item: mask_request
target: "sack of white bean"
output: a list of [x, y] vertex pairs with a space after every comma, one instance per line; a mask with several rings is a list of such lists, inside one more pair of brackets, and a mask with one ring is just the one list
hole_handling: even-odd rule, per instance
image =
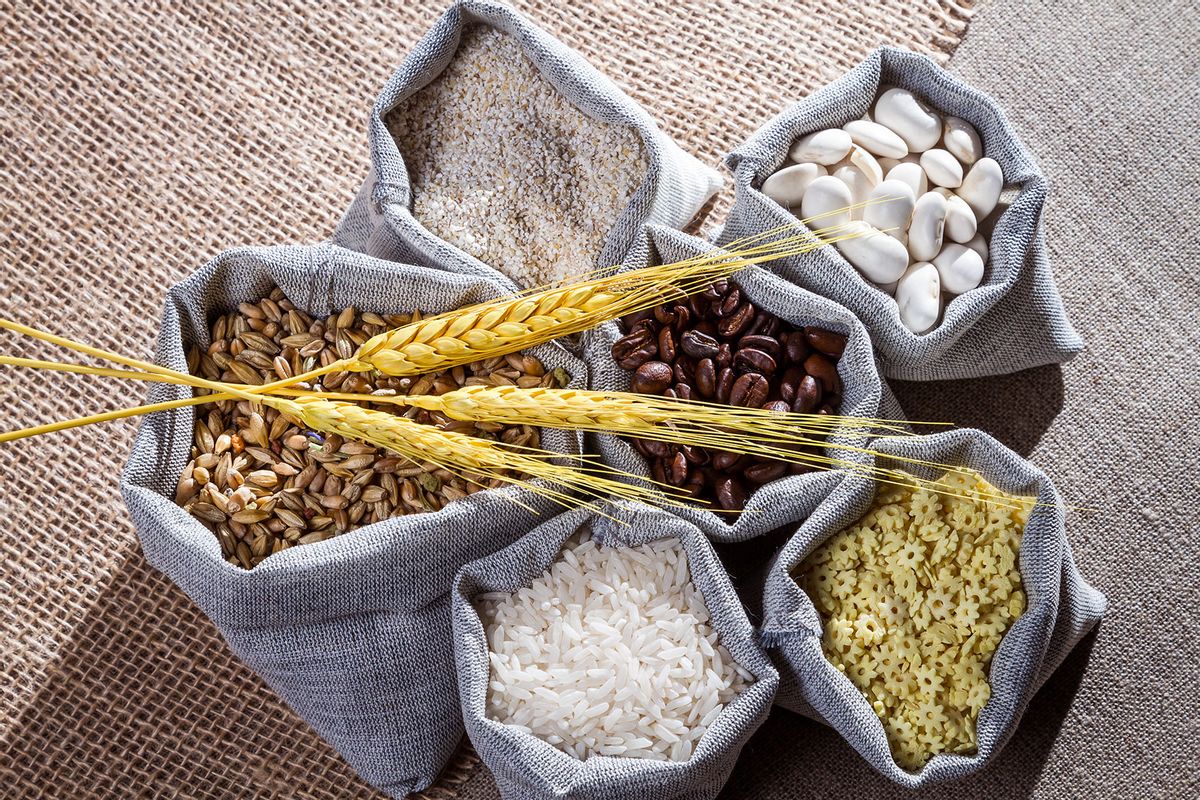
[[[584, 334], [582, 356], [590, 368], [590, 389], [634, 391], [749, 407], [878, 418], [884, 397], [890, 397], [879, 376], [870, 340], [861, 323], [847, 310], [755, 265], [739, 272], [731, 281], [683, 301], [598, 327]], [[865, 464], [864, 453], [813, 443], [789, 461], [598, 434], [595, 445], [607, 463], [622, 470], [685, 488], [707, 505], [673, 510], [718, 542], [743, 541], [804, 519], [840, 480], [839, 474], [816, 468], [823, 457]], [[714, 250], [713, 244], [674, 230], [651, 226], [634, 251], [638, 263], [672, 262]], [[858, 436], [834, 434], [826, 444], [863, 445]]]
[[458, 0], [417, 45], [385, 87], [370, 116], [371, 174], [335, 232], [335, 243], [380, 257], [491, 277], [508, 287], [527, 288], [619, 263], [645, 223], [684, 227], [721, 185], [720, 175], [683, 151], [658, 128], [647, 112], [579, 55], [504, 4], [482, 0]]
[[766, 718], [778, 684], [778, 674], [763, 650], [725, 571], [706, 537], [691, 524], [659, 510], [604, 507], [601, 512], [621, 514], [623, 525], [587, 509], [565, 513], [545, 522], [508, 547], [461, 568], [452, 595], [455, 652], [464, 720], [474, 748], [492, 772], [505, 800], [538, 800], [564, 797], [648, 800], [715, 798], [728, 776], [744, 743]]
[[[436, 471], [349, 440], [339, 450], [332, 437], [289, 428], [286, 419], [256, 416], [249, 408], [218, 411], [210, 405], [159, 412], [145, 418], [123, 477], [123, 492], [148, 560], [178, 584], [216, 624], [234, 652], [343, 755], [366, 780], [397, 799], [431, 784], [463, 736], [450, 638], [449, 590], [458, 567], [513, 542], [553, 506], [526, 489], [508, 488], [474, 492]], [[266, 383], [254, 369], [315, 358], [367, 327], [416, 310], [439, 312], [496, 297], [501, 291], [486, 279], [388, 262], [324, 244], [317, 247], [246, 248], [226, 252], [168, 292], [158, 344], [158, 363], [177, 369], [232, 368], [239, 382]], [[584, 385], [585, 366], [555, 345], [532, 349], [536, 374], [569, 373], [571, 386]], [[540, 446], [564, 454], [580, 453], [580, 437], [565, 431], [545, 431]], [[190, 388], [156, 383], [151, 401], [189, 397]], [[252, 418], [246, 430], [228, 418], [242, 415]], [[392, 379], [403, 395], [406, 379]], [[344, 382], [385, 379], [352, 376]]]
[[[849, 475], [789, 539], [767, 571], [763, 593], [763, 640], [781, 669], [780, 705], [830, 724], [878, 771], [899, 784], [914, 788], [962, 777], [988, 765], [1016, 729], [1028, 702], [1071, 650], [1097, 624], [1106, 609], [1105, 597], [1082, 579], [1065, 536], [1065, 510], [1058, 492], [1042, 472], [983, 432], [964, 429], [933, 435], [876, 439], [872, 447], [885, 454], [964, 469], [943, 474], [938, 485], [920, 488], [878, 484]], [[921, 477], [938, 479], [931, 470]]]
[[[778, 115], [726, 158], [735, 175], [736, 202], [721, 235], [721, 243], [785, 225], [805, 226], [796, 220], [831, 211], [819, 224], [865, 235], [790, 259], [777, 270], [789, 279], [850, 309], [863, 321], [878, 351], [884, 376], [906, 380], [939, 380], [1003, 374], [1072, 358], [1084, 345], [1068, 321], [1052, 276], [1045, 246], [1042, 215], [1048, 182], [995, 101], [922, 56], [884, 46], [850, 72]], [[835, 210], [852, 205], [853, 212], [838, 214]]]

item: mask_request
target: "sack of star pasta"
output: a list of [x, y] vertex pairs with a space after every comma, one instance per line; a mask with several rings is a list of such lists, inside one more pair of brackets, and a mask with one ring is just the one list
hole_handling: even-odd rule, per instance
[[913, 487], [848, 476], [795, 533], [770, 566], [764, 589], [764, 641], [777, 657], [782, 679], [777, 703], [831, 724], [877, 771], [910, 788], [964, 776], [987, 765], [1014, 731], [1028, 702], [1075, 644], [1098, 622], [1107, 605], [1103, 596], [1081, 578], [1065, 536], [1065, 512], [1058, 492], [1042, 472], [980, 430], [958, 430], [937, 435], [879, 439], [872, 445], [884, 455], [952, 467], [941, 475], [932, 470], [921, 476], [932, 482]]

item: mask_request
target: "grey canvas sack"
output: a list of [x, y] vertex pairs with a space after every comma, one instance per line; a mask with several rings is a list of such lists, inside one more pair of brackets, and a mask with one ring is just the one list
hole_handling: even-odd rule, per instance
[[[818, 325], [847, 335], [846, 347], [837, 367], [845, 388], [840, 414], [878, 419], [885, 397], [892, 407], [885, 412], [899, 418], [899, 411], [879, 377], [869, 336], [859, 321], [845, 309], [772, 273], [777, 262], [744, 268], [732, 279], [756, 305], [795, 325]], [[841, 475], [825, 470], [799, 475], [787, 476], [754, 490], [743, 513], [727, 517], [701, 507], [673, 509], [674, 513], [700, 528], [716, 542], [743, 541], [806, 518], [839, 481]], [[630, 391], [631, 373], [621, 368], [612, 358], [611, 347], [623, 335], [617, 322], [610, 322], [585, 333], [582, 339], [582, 357], [590, 369], [590, 389]], [[632, 252], [627, 264], [632, 267], [677, 261], [717, 249], [706, 241], [667, 228], [651, 227]], [[609, 435], [593, 436], [595, 447], [609, 465], [629, 473], [650, 476], [647, 461], [625, 439]], [[828, 453], [853, 463], [866, 463], [864, 454], [832, 450]], [[838, 437], [841, 442], [862, 446], [862, 440]]]
[[917, 787], [962, 777], [986, 767], [1014, 732], [1030, 699], [1076, 644], [1096, 625], [1106, 609], [1105, 597], [1081, 578], [1066, 538], [1065, 513], [1059, 493], [1041, 471], [985, 433], [968, 428], [927, 436], [874, 439], [873, 446], [886, 455], [970, 467], [998, 489], [1017, 495], [1036, 496], [1039, 504], [1030, 513], [1018, 555], [1028, 607], [1004, 636], [993, 658], [989, 678], [992, 695], [977, 719], [978, 752], [975, 756], [935, 755], [918, 774], [905, 771], [892, 758], [882, 724], [858, 688], [824, 657], [821, 640], [823, 627], [817, 610], [791, 575], [805, 557], [828, 538], [852, 524], [866, 512], [874, 497], [874, 483], [859, 477], [847, 476], [787, 542], [768, 569], [764, 584], [762, 637], [780, 667], [781, 683], [778, 704], [831, 725], [879, 772], [903, 786]]
[[930, 58], [891, 47], [882, 47], [848, 73], [777, 115], [725, 159], [735, 176], [736, 201], [721, 234], [719, 243], [786, 225], [803, 228], [794, 215], [759, 191], [763, 180], [784, 164], [790, 144], [802, 135], [859, 119], [872, 105], [881, 84], [911, 89], [941, 112], [964, 118], [979, 131], [987, 155], [1001, 164], [1007, 185], [1020, 188], [1010, 206], [1000, 215], [989, 238], [989, 257], [984, 283], [950, 302], [940, 325], [926, 335], [915, 335], [901, 324], [896, 301], [867, 282], [832, 246], [789, 259], [778, 268], [779, 274], [850, 309], [863, 321], [878, 351], [884, 377], [917, 381], [965, 378], [1002, 374], [1070, 359], [1082, 349], [1082, 340], [1070, 325], [1052, 276], [1044, 239], [1042, 212], [1047, 198], [1047, 180], [996, 102], [935, 64]]
[[[181, 587], [216, 624], [234, 652], [341, 753], [366, 780], [397, 799], [430, 785], [458, 744], [463, 732], [452, 653], [449, 590], [458, 567], [504, 546], [558, 510], [528, 491], [510, 488], [474, 493], [437, 512], [396, 517], [316, 543], [285, 549], [248, 571], [225, 562], [216, 536], [173, 502], [176, 482], [189, 457], [193, 436], [192, 407], [148, 415], [139, 431], [122, 482], [122, 490], [148, 560]], [[264, 295], [277, 284], [301, 310], [320, 316], [348, 306], [387, 314], [418, 309], [436, 313], [496, 297], [504, 292], [481, 278], [382, 261], [325, 245], [237, 249], [225, 252], [168, 292], [158, 343], [158, 363], [186, 372], [185, 351], [193, 343], [208, 344], [209, 317]], [[584, 365], [553, 344], [531, 350], [549, 368], [564, 367], [577, 388], [585, 381]], [[574, 433], [546, 430], [541, 446], [563, 453], [579, 454], [581, 441]], [[190, 388], [156, 383], [149, 397], [154, 402], [190, 396]], [[538, 517], [505, 498], [516, 498], [542, 513]]]
[[682, 228], [723, 184], [718, 173], [685, 152], [658, 128], [647, 112], [582, 57], [505, 4], [483, 0], [461, 0], [455, 3], [416, 45], [382, 91], [370, 115], [368, 135], [372, 170], [334, 234], [334, 243], [375, 256], [488, 277], [511, 289], [516, 287], [508, 277], [428, 230], [412, 213], [412, 189], [404, 158], [385, 122], [390, 110], [435, 79], [454, 57], [464, 27], [476, 22], [515, 37], [532, 64], [562, 95], [590, 118], [635, 129], [642, 141], [648, 168], [641, 184], [608, 233], [602, 251], [594, 254], [597, 268], [620, 263], [646, 223]]
[[[452, 596], [454, 643], [464, 721], [474, 748], [491, 771], [505, 800], [546, 800], [569, 797], [578, 800], [709, 800], [717, 795], [728, 776], [744, 743], [766, 718], [778, 685], [778, 674], [759, 644], [754, 630], [710, 542], [696, 527], [667, 513], [644, 506], [632, 506], [618, 512], [628, 525], [617, 524], [586, 509], [567, 512], [543, 523], [505, 549], [465, 565], [456, 577]], [[634, 546], [669, 537], [679, 538], [685, 550], [693, 582], [704, 597], [713, 625], [732, 657], [758, 679], [726, 706], [700, 740], [691, 758], [683, 762], [597, 756], [582, 761], [519, 729], [487, 718], [486, 707], [490, 668], [484, 625], [471, 599], [481, 592], [516, 591], [544, 572], [556, 560], [564, 543], [583, 527], [590, 527], [598, 542], [613, 546]], [[615, 510], [611, 504], [604, 507], [606, 514]]]

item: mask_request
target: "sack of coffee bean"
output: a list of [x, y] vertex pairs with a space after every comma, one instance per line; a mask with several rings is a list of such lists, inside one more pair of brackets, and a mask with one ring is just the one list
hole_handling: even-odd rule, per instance
[[[449, 589], [460, 565], [504, 547], [556, 509], [532, 492], [514, 488], [483, 491], [449, 502], [438, 512], [396, 516], [319, 541], [286, 547], [248, 569], [228, 562], [217, 535], [172, 499], [209, 407], [187, 407], [146, 416], [122, 479], [122, 490], [148, 560], [181, 587], [216, 624], [234, 652], [345, 757], [364, 779], [396, 799], [429, 786], [459, 743], [463, 733], [452, 654]], [[318, 319], [350, 307], [383, 315], [415, 311], [440, 312], [500, 296], [502, 290], [482, 278], [387, 262], [328, 245], [236, 249], [225, 252], [168, 292], [156, 351], [159, 364], [188, 371], [187, 351], [194, 345], [209, 353], [211, 320], [280, 288], [289, 305]], [[571, 376], [571, 385], [583, 387], [585, 366], [555, 345], [530, 350], [550, 371], [560, 367]], [[539, 445], [564, 454], [579, 454], [582, 441], [570, 432], [546, 431]], [[151, 403], [192, 396], [190, 388], [154, 383]], [[340, 455], [335, 452], [318, 465], [317, 477], [335, 481]], [[248, 439], [245, 452], [270, 462], [281, 453], [278, 441], [256, 450]], [[265, 336], [250, 329], [238, 341]], [[300, 515], [300, 525], [313, 514], [302, 505]], [[353, 474], [371, 480], [371, 469]], [[349, 476], [343, 494], [352, 498]]]
[[[760, 632], [782, 673], [778, 704], [831, 725], [880, 773], [910, 789], [958, 778], [985, 768], [1016, 729], [1028, 702], [1071, 650], [1098, 623], [1106, 608], [1105, 597], [1081, 578], [1067, 541], [1064, 502], [1046, 474], [980, 430], [962, 429], [932, 435], [875, 439], [871, 445], [884, 455], [970, 469], [991, 486], [1010, 495], [1035, 498], [1016, 546], [1009, 540], [989, 545], [990, 527], [1014, 515], [1010, 507], [990, 505], [985, 511], [972, 511], [970, 503], [950, 509], [951, 519], [977, 532], [954, 532], [943, 523], [933, 523], [938, 532], [921, 535], [932, 552], [938, 554], [937, 539], [957, 550], [962, 574], [943, 576], [944, 566], [930, 582], [943, 584], [924, 592], [933, 620], [922, 635], [952, 644], [932, 661], [910, 651], [900, 661], [898, 680], [911, 680], [911, 695], [927, 691], [919, 679], [936, 688], [955, 658], [978, 659], [971, 647], [976, 637], [1002, 635], [991, 656], [990, 670], [976, 666], [970, 675], [979, 690], [990, 686], [990, 696], [968, 699], [979, 714], [968, 733], [976, 746], [967, 752], [933, 754], [920, 769], [906, 769], [894, 758], [885, 728], [893, 707], [873, 706], [853, 681], [882, 673], [888, 654], [867, 648], [871, 663], [836, 666], [826, 656], [822, 643], [845, 647], [832, 638], [811, 598], [796, 580], [811, 553], [841, 531], [867, 531], [864, 513], [892, 514], [872, 508], [878, 491], [896, 491], [857, 476], [847, 476], [780, 550], [767, 572], [763, 591], [764, 619]], [[1001, 576], [1018, 569], [1022, 595], [1006, 631], [984, 631], [982, 624], [973, 627], [971, 636], [960, 642], [936, 620], [966, 614], [967, 621], [986, 604], [1011, 601], [1018, 591], [1003, 595], [993, 582], [980, 590], [984, 603], [961, 594], [946, 581], [973, 581], [968, 571], [982, 564]], [[877, 607], [886, 627], [919, 614], [921, 605], [880, 598]], [[938, 729], [932, 726], [922, 733], [922, 744], [938, 742]], [[860, 617], [864, 633], [877, 634], [876, 622]], [[908, 560], [922, 551], [900, 551], [889, 558]], [[848, 578], [844, 588], [830, 589], [844, 598], [855, 586]], [[884, 594], [897, 589], [896, 579], [885, 583]], [[850, 547], [875, 547], [859, 537]], [[942, 706], [934, 706], [928, 719], [936, 722]], [[875, 517], [895, 530], [894, 517]], [[917, 569], [933, 576], [933, 568], [918, 563]], [[922, 478], [938, 478], [935, 471], [924, 471]], [[953, 613], [938, 611], [948, 601]], [[888, 544], [879, 537], [873, 540], [881, 548]]]
[[509, 288], [529, 288], [619, 263], [645, 223], [684, 227], [723, 183], [718, 173], [688, 154], [661, 131], [646, 111], [580, 56], [508, 6], [484, 0], [458, 0], [415, 47], [381, 93], [370, 116], [371, 173], [334, 234], [336, 244], [391, 260], [405, 261], [493, 278]]
[[[878, 418], [884, 393], [868, 334], [849, 311], [772, 273], [773, 264], [749, 267], [703, 294], [594, 329], [583, 336], [583, 357], [590, 367], [590, 389], [633, 391], [744, 406]], [[676, 512], [718, 541], [742, 541], [805, 519], [841, 478], [837, 474], [792, 463], [707, 450], [603, 435], [596, 437], [596, 446], [609, 465], [690, 490], [708, 507], [682, 508]], [[714, 250], [711, 243], [667, 228], [651, 227], [634, 251], [641, 263], [669, 263]], [[863, 453], [826, 447], [823, 454], [850, 463], [863, 463]], [[856, 437], [834, 436], [829, 442], [862, 446]], [[821, 451], [811, 447], [805, 453], [820, 457]]]
[[[777, 273], [850, 309], [863, 321], [878, 351], [884, 377], [916, 381], [966, 378], [1005, 374], [1045, 364], [1066, 362], [1082, 349], [1084, 343], [1069, 323], [1052, 275], [1044, 237], [1043, 207], [1047, 200], [1047, 180], [997, 103], [926, 57], [891, 47], [882, 47], [842, 77], [779, 114], [725, 158], [735, 177], [736, 201], [718, 242], [722, 243], [787, 225], [802, 229], [800, 204], [790, 210], [763, 193], [765, 179], [790, 162], [789, 149], [805, 135], [857, 121], [874, 108], [877, 96], [892, 86], [907, 90], [949, 120], [965, 121], [978, 133], [984, 154], [1001, 168], [1003, 185], [1015, 189], [1015, 198], [1002, 193], [998, 211], [981, 222], [975, 245], [987, 264], [978, 285], [952, 297], [938, 323], [920, 335], [902, 324], [900, 308], [889, 287], [877, 288], [832, 245], [788, 259]], [[930, 152], [954, 160], [944, 149]], [[944, 276], [940, 282], [943, 294], [950, 285]], [[820, 168], [832, 175], [838, 164]]]
[[[728, 777], [744, 743], [767, 717], [779, 676], [763, 650], [723, 567], [707, 538], [695, 527], [659, 509], [605, 506], [602, 513], [622, 516], [623, 525], [587, 509], [564, 513], [539, 525], [509, 547], [464, 566], [456, 578], [453, 593], [454, 644], [464, 721], [474, 748], [493, 775], [504, 800], [548, 800], [567, 797], [642, 800], [715, 798]], [[618, 666], [592, 653], [598, 648], [626, 653]]]

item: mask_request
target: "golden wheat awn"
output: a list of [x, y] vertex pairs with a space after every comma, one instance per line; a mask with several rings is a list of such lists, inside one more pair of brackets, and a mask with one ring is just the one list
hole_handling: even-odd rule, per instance
[[[843, 230], [846, 226], [819, 228], [810, 233], [774, 238], [791, 227], [786, 226], [734, 242], [726, 249], [716, 249], [681, 261], [642, 268], [619, 274], [604, 274], [562, 287], [541, 288], [419, 320], [367, 340], [352, 357], [287, 379], [234, 391], [230, 387], [220, 399], [245, 398], [287, 386], [301, 385], [332, 372], [378, 369], [388, 375], [406, 375], [448, 368], [488, 357], [507, 354], [586, 330], [603, 322], [701, 290], [713, 281], [752, 265], [792, 256], [857, 235]], [[153, 374], [176, 376], [191, 386], [221, 392], [221, 385], [176, 370], [102, 350], [1, 318], [0, 327]], [[162, 409], [157, 405], [126, 410], [130, 416]], [[838, 211], [803, 220], [809, 223]], [[92, 421], [116, 418], [98, 414]]]
[[[404, 456], [418, 463], [427, 462], [461, 475], [473, 482], [472, 475], [522, 486], [565, 507], [592, 506], [574, 495], [594, 498], [615, 497], [658, 505], [683, 506], [684, 498], [669, 487], [622, 483], [613, 478], [623, 474], [605, 467], [568, 466], [554, 462], [562, 456], [533, 448], [520, 447], [449, 431], [442, 431], [398, 415], [366, 408], [347, 402], [310, 397], [292, 399], [264, 398], [276, 409], [315, 430], [360, 440]], [[512, 475], [514, 471], [545, 481], [548, 486], [530, 483]]]

